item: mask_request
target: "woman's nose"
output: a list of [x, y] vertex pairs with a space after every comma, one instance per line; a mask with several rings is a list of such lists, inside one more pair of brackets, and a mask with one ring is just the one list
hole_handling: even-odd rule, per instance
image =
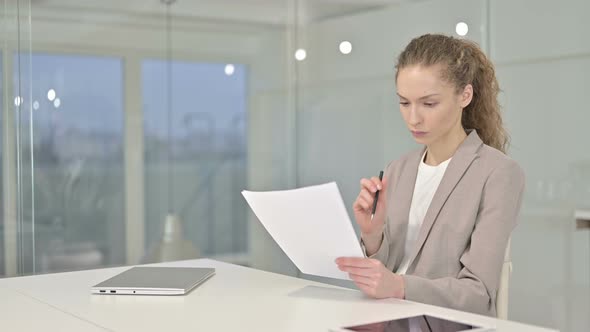
[[411, 126], [415, 126], [421, 123], [422, 122], [422, 118], [419, 113], [419, 112], [415, 106], [411, 106], [409, 114], [408, 121]]

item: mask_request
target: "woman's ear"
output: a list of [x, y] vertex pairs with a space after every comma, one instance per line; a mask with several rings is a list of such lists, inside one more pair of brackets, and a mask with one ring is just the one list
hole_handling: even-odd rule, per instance
[[471, 84], [467, 84], [464, 88], [461, 94], [460, 99], [461, 108], [465, 108], [466, 107], [470, 104], [473, 98], [473, 87]]

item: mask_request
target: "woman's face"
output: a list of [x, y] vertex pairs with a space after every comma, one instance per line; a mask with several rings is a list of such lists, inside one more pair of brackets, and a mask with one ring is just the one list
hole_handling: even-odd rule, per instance
[[416, 65], [403, 68], [399, 70], [397, 80], [397, 91], [400, 101], [400, 111], [408, 128], [418, 143], [429, 145], [445, 139], [450, 134], [463, 130], [461, 123], [462, 110], [471, 102], [473, 90], [471, 85], [467, 85], [461, 93], [457, 93], [454, 85], [442, 79], [442, 65], [436, 65], [428, 67]]

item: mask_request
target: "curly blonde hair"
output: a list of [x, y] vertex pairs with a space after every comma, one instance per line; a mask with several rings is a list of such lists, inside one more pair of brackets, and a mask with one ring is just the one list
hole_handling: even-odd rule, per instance
[[473, 87], [473, 97], [471, 103], [463, 110], [462, 121], [463, 129], [475, 129], [484, 143], [505, 153], [509, 144], [509, 135], [504, 127], [498, 99], [499, 87], [496, 77], [494, 66], [477, 44], [471, 41], [438, 34], [427, 34], [413, 39], [399, 55], [396, 66], [396, 80], [400, 70], [406, 67], [415, 65], [428, 66], [442, 64], [445, 68], [442, 74], [444, 79], [454, 84], [458, 94], [470, 83]]

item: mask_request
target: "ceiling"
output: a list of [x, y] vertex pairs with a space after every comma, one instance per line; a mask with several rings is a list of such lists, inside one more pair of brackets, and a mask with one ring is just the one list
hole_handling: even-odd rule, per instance
[[[296, 5], [298, 14], [297, 21], [301, 23], [315, 22], [335, 17], [373, 10], [383, 7], [418, 0], [175, 0], [172, 9], [174, 15], [197, 19], [212, 21], [231, 21], [236, 22], [281, 25], [294, 21], [294, 14]], [[78, 12], [82, 13], [99, 12], [104, 14], [113, 13], [120, 15], [161, 15], [165, 10], [165, 5], [158, 0], [31, 0], [33, 10], [52, 9], [72, 13]]]

